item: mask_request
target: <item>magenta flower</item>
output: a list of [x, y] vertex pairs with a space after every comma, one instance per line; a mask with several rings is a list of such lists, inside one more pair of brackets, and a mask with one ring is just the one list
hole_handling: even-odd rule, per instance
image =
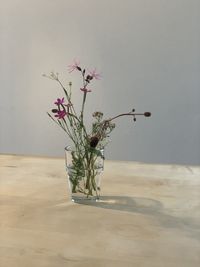
[[74, 72], [72, 71], [79, 69], [77, 70], [81, 70], [80, 65], [80, 61], [74, 60], [73, 59], [73, 63], [69, 65], [68, 66], [68, 71], [69, 73]]
[[91, 90], [85, 87], [84, 88], [80, 88], [81, 92], [82, 91], [87, 93], [92, 91]]
[[89, 72], [92, 78], [94, 78], [98, 80], [102, 77], [101, 76], [100, 74], [96, 72], [96, 67], [94, 70], [90, 71]]
[[67, 114], [68, 113], [64, 110], [58, 110], [56, 115], [54, 116], [59, 119], [63, 119]]
[[56, 103], [55, 101], [54, 104], [55, 104], [59, 106], [59, 105], [63, 105], [64, 103], [64, 96], [62, 99], [58, 98], [57, 99]]

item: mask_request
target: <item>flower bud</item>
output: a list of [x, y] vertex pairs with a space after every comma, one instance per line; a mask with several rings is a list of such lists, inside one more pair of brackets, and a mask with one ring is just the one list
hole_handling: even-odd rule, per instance
[[150, 117], [151, 115], [151, 113], [149, 112], [145, 112], [144, 115], [146, 117]]
[[76, 65], [76, 69], [80, 71], [82, 70], [81, 67], [77, 66]]
[[57, 113], [58, 111], [58, 109], [52, 109], [52, 113]]

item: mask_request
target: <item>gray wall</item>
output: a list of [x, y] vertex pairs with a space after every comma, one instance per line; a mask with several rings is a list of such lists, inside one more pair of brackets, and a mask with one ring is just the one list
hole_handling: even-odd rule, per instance
[[68, 142], [65, 134], [50, 121], [46, 114], [55, 98], [62, 95], [60, 88], [52, 81], [42, 77], [42, 73], [47, 73], [53, 70], [58, 71], [65, 82], [72, 80], [74, 84], [74, 91], [75, 103], [79, 103], [82, 96], [79, 90], [80, 82], [79, 76], [74, 73], [70, 75], [67, 72], [67, 66], [74, 57], [80, 59], [83, 65], [90, 67], [94, 66], [101, 71], [103, 77], [100, 81], [93, 84], [93, 92], [89, 95], [87, 111], [87, 122], [91, 119], [90, 113], [96, 110], [103, 110], [107, 117], [135, 108], [139, 111], [151, 111], [153, 115], [151, 119], [139, 118], [135, 125], [130, 118], [119, 119], [117, 127], [111, 137], [111, 141], [107, 149], [107, 159], [129, 160], [158, 163], [200, 164], [200, 114], [199, 110], [200, 88], [200, 0], [194, 0], [91, 0], [8, 0], [1, 1], [0, 18], [0, 82], [1, 86], [0, 109], [0, 153], [9, 153], [58, 156], [63, 156], [63, 148]]

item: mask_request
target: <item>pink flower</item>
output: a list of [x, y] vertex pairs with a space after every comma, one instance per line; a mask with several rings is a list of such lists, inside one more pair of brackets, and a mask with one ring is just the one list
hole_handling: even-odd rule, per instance
[[98, 80], [102, 77], [101, 76], [100, 74], [96, 72], [96, 67], [94, 70], [90, 71], [89, 72], [92, 78], [94, 78]]
[[87, 93], [92, 91], [91, 90], [84, 87], [85, 88], [80, 88], [81, 92], [82, 91]]
[[58, 110], [56, 115], [54, 116], [59, 119], [63, 119], [67, 114], [68, 113], [64, 110]]
[[81, 70], [80, 66], [78, 65], [80, 65], [80, 61], [74, 60], [73, 59], [73, 63], [69, 65], [68, 66], [68, 71], [69, 73], [74, 72], [72, 71], [79, 69], [77, 70]]
[[64, 104], [64, 96], [62, 99], [58, 98], [56, 99], [58, 100], [55, 102], [53, 103], [59, 106], [60, 105]]

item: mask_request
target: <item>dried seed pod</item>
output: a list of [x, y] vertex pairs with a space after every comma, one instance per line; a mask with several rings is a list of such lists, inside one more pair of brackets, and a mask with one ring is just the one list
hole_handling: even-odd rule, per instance
[[151, 115], [151, 113], [149, 112], [145, 112], [144, 115], [146, 117], [150, 117]]

